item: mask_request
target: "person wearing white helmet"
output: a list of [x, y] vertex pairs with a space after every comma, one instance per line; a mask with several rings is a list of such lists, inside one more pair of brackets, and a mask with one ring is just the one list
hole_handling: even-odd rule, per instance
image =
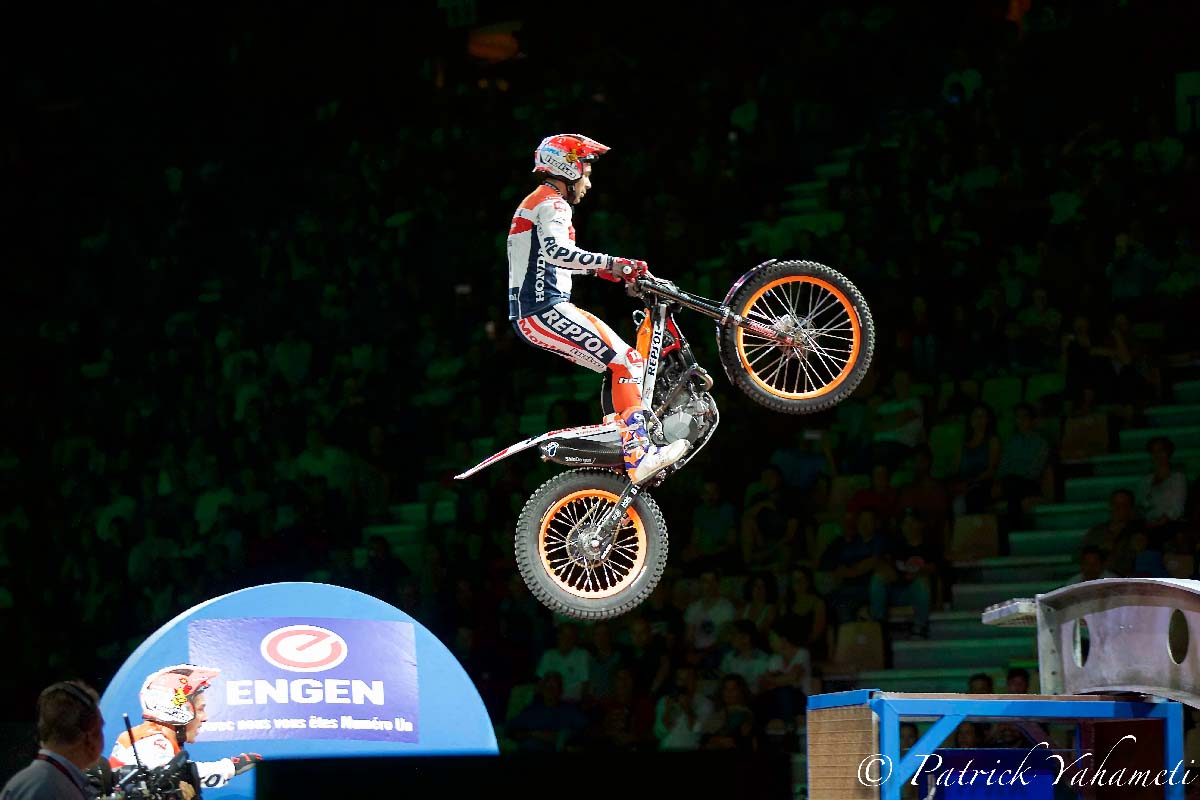
[[546, 137], [535, 150], [533, 172], [542, 177], [542, 183], [525, 198], [514, 213], [507, 241], [509, 272], [509, 317], [519, 337], [533, 346], [553, 352], [598, 373], [612, 371], [612, 408], [622, 425], [621, 439], [626, 471], [631, 481], [638, 485], [680, 459], [690, 447], [683, 439], [661, 447], [650, 442], [646, 427], [653, 413], [643, 405], [640, 388], [644, 369], [642, 356], [601, 320], [570, 302], [573, 276], [593, 275], [615, 282], [631, 282], [648, 273], [647, 262], [583, 250], [576, 245], [571, 207], [581, 202], [591, 187], [592, 162], [611, 148], [580, 134], [559, 134]]
[[[138, 757], [145, 767], [152, 769], [168, 763], [188, 743], [195, 742], [201, 726], [207, 720], [205, 691], [219, 674], [218, 669], [187, 664], [181, 664], [162, 669], [148, 676], [139, 694], [144, 722], [132, 729], [134, 739], [131, 743], [127, 732], [121, 733], [109, 757], [110, 767], [117, 768], [137, 764]], [[210, 788], [224, 786], [232, 778], [253, 768], [263, 757], [254, 753], [243, 753], [237, 756], [213, 762], [195, 762], [203, 787]]]

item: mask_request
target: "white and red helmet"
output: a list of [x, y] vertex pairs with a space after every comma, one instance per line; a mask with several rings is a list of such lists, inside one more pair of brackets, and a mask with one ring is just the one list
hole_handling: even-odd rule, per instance
[[196, 717], [194, 701], [197, 696], [211, 685], [211, 681], [221, 673], [218, 669], [187, 664], [181, 664], [162, 669], [147, 677], [139, 694], [144, 719], [171, 725], [186, 725]]
[[581, 134], [556, 134], [544, 138], [534, 153], [534, 173], [543, 173], [571, 182], [578, 180], [583, 174], [583, 164], [593, 160], [609, 151], [609, 147]]

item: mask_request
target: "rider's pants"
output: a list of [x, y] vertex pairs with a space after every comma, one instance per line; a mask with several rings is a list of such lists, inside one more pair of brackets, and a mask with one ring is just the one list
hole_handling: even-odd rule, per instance
[[568, 302], [561, 302], [550, 308], [514, 321], [513, 325], [519, 336], [531, 345], [556, 353], [599, 374], [607, 369], [612, 372], [612, 385], [611, 389], [613, 408], [618, 414], [641, 405], [641, 385], [644, 368], [643, 358], [639, 352], [625, 343], [607, 324], [588, 312]]

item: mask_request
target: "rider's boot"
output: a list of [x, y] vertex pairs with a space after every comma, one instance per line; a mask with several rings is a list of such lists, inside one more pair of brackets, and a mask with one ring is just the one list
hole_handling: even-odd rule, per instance
[[625, 466], [630, 481], [639, 486], [665, 468], [673, 464], [686, 454], [691, 445], [685, 440], [678, 440], [668, 445], [660, 446], [651, 443], [646, 427], [647, 417], [651, 412], [639, 406], [635, 406], [622, 413], [621, 417], [622, 424], [621, 437]]

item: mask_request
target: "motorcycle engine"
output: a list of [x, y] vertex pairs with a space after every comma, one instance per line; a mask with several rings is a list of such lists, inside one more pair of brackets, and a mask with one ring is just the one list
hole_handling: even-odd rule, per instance
[[684, 402], [672, 406], [661, 420], [663, 437], [669, 442], [682, 438], [695, 443], [710, 423], [711, 408], [704, 395], [697, 395], [689, 398]]

